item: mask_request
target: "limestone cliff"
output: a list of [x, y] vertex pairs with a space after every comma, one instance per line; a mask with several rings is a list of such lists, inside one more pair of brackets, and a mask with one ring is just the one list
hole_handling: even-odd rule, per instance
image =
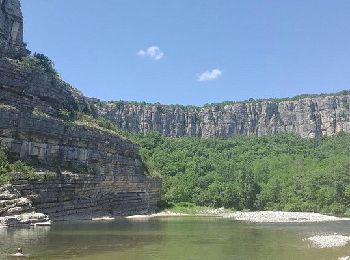
[[258, 136], [282, 133], [295, 133], [305, 137], [312, 137], [329, 136], [341, 132], [350, 132], [350, 95], [331, 95], [327, 96], [309, 97], [294, 100], [276, 101], [254, 101], [225, 104], [208, 105], [203, 107], [188, 107], [173, 105], [173, 106], [154, 104], [139, 104], [124, 102], [104, 102], [92, 101], [99, 116], [105, 117], [116, 123], [122, 129], [133, 132], [142, 133], [152, 131], [158, 131], [165, 136], [176, 137], [186, 136], [193, 137], [231, 137], [245, 135], [254, 135]]
[[60, 79], [41, 71], [25, 66], [19, 61], [0, 57], [0, 143], [7, 148], [11, 156], [26, 162], [42, 171], [52, 171], [57, 173], [55, 178], [45, 181], [29, 181], [23, 178], [13, 181], [13, 187], [30, 200], [35, 208], [55, 219], [89, 218], [105, 215], [122, 215], [152, 211], [156, 209], [160, 196], [160, 184], [159, 180], [147, 176], [147, 170], [143, 165], [138, 153], [138, 147], [133, 143], [109, 131], [81, 124], [72, 120], [63, 120], [59, 116], [62, 111], [73, 114], [80, 113], [92, 113], [88, 101], [82, 95]]
[[[113, 132], [94, 125], [88, 125], [76, 120], [79, 114], [93, 114], [93, 108], [86, 97], [56, 76], [42, 69], [35, 63], [30, 63], [34, 57], [24, 57], [28, 54], [23, 45], [23, 22], [19, 0], [0, 0], [1, 5], [0, 14], [0, 143], [6, 147], [11, 158], [21, 160], [36, 168], [38, 176], [48, 171], [52, 172], [50, 179], [31, 180], [19, 173], [13, 173], [13, 179], [10, 186], [5, 186], [0, 189], [0, 223], [34, 223], [38, 220], [28, 220], [28, 212], [35, 210], [47, 214], [52, 219], [82, 219], [112, 215], [123, 215], [148, 212], [156, 210], [160, 197], [160, 181], [147, 175], [147, 171], [142, 162], [135, 144]], [[1, 217], [18, 214], [10, 219]], [[21, 221], [17, 215], [25, 216]], [[1, 196], [8, 199], [1, 201]], [[29, 64], [24, 61], [26, 58]]]
[[17, 0], [0, 0], [0, 55], [4, 55], [8, 57], [19, 57], [23, 56], [28, 53], [23, 42], [23, 20], [22, 13], [20, 7], [20, 2]]

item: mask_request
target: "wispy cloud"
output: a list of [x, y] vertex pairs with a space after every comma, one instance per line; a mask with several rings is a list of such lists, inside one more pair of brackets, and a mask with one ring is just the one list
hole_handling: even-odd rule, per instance
[[151, 46], [144, 50], [139, 50], [137, 54], [138, 55], [142, 57], [147, 57], [154, 60], [159, 60], [163, 58], [164, 56], [164, 52], [157, 46]]
[[197, 76], [197, 80], [201, 82], [210, 81], [215, 79], [222, 75], [222, 71], [219, 69], [211, 69], [213, 70], [208, 70], [198, 75]]

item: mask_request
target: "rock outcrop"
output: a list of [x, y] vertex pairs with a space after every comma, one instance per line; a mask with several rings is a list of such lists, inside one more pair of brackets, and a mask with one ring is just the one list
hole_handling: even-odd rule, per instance
[[29, 181], [25, 179], [18, 179], [12, 182], [12, 186], [21, 192], [22, 197], [30, 198], [37, 212], [43, 212], [48, 215], [53, 220], [63, 220], [90, 219], [108, 216], [121, 216], [154, 212], [157, 208], [157, 204], [159, 200], [159, 191], [160, 185], [159, 180], [151, 178], [142, 174], [129, 174], [121, 173], [108, 177], [101, 175], [90, 175], [74, 174], [65, 172], [48, 180], [38, 181]]
[[0, 62], [0, 143], [6, 147], [11, 157], [24, 161], [38, 169], [55, 172], [57, 177], [44, 181], [30, 181], [26, 179], [17, 179], [12, 182], [13, 187], [20, 192], [21, 196], [30, 199], [35, 209], [50, 216], [52, 220], [60, 219], [89, 218], [110, 215], [123, 215], [155, 211], [160, 198], [160, 180], [147, 176], [147, 170], [143, 165], [138, 153], [138, 147], [133, 143], [108, 130], [85, 125], [73, 120], [64, 121], [59, 116], [62, 111], [73, 114], [80, 113], [92, 113], [87, 99], [67, 84], [55, 77], [44, 72], [23, 66], [21, 62], [3, 58]]
[[23, 42], [23, 18], [20, 6], [19, 0], [0, 0], [0, 55], [11, 57], [20, 57], [25, 55], [28, 53]]
[[53, 220], [80, 219], [90, 219], [94, 217], [135, 214], [156, 211], [160, 197], [160, 181], [147, 175], [147, 171], [142, 162], [135, 144], [112, 131], [76, 120], [78, 114], [93, 114], [93, 108], [86, 97], [56, 76], [46, 72], [42, 69], [24, 62], [20, 58], [28, 54], [23, 43], [23, 21], [19, 0], [0, 0], [1, 5], [0, 14], [0, 142], [7, 150], [10, 157], [26, 162], [38, 170], [51, 173], [49, 179], [41, 178], [31, 179], [19, 173], [14, 175], [9, 186], [4, 186], [0, 192], [0, 224], [11, 226], [30, 224], [46, 223], [49, 217]]
[[328, 96], [309, 97], [296, 100], [278, 101], [257, 101], [228, 104], [209, 105], [204, 107], [192, 107], [143, 104], [136, 104], [125, 102], [101, 102], [93, 101], [98, 115], [109, 119], [114, 122], [123, 130], [138, 133], [143, 133], [151, 131], [157, 131], [167, 137], [180, 137], [184, 136], [195, 137], [221, 137], [273, 135], [279, 133], [296, 133], [303, 137], [311, 137], [330, 136], [342, 132], [350, 132], [350, 95], [332, 95]]
[[0, 187], [0, 226], [6, 226], [13, 227], [24, 226], [51, 225], [51, 222], [48, 216], [42, 213], [36, 213], [31, 201], [27, 197], [22, 197], [20, 192], [13, 187], [13, 185], [8, 184]]

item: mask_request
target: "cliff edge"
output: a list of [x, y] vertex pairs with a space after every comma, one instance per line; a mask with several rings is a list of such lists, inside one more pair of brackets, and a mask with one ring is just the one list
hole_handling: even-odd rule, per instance
[[137, 103], [119, 101], [115, 102], [106, 102], [92, 101], [93, 105], [99, 116], [107, 118], [118, 125], [122, 130], [138, 133], [144, 133], [152, 131], [156, 131], [167, 137], [200, 137], [204, 138], [217, 137], [226, 138], [240, 136], [257, 136], [272, 135], [282, 133], [294, 133], [306, 138], [310, 138], [335, 135], [341, 132], [350, 132], [350, 95], [347, 93], [324, 96], [314, 96], [285, 100], [266, 100], [216, 104], [208, 105], [201, 107], [188, 107], [177, 105], [168, 105]]

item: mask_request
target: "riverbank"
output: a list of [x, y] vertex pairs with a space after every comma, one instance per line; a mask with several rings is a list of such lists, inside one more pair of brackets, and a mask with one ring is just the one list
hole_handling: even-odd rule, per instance
[[209, 208], [193, 208], [189, 210], [180, 211], [178, 207], [176, 210], [169, 209], [158, 213], [146, 215], [136, 215], [125, 217], [128, 219], [145, 219], [159, 217], [196, 216], [213, 217], [217, 217], [241, 221], [256, 223], [301, 223], [320, 222], [343, 221], [350, 221], [350, 218], [344, 218], [317, 213], [311, 212], [292, 212], [272, 211], [268, 211], [246, 212], [238, 211], [234, 212], [230, 210], [222, 208], [217, 209]]
[[226, 218], [230, 218], [236, 220], [257, 223], [295, 223], [316, 222], [320, 222], [341, 221], [350, 221], [350, 218], [344, 218], [327, 215], [319, 214], [321, 213], [307, 212], [293, 212], [271, 211], [244, 212], [238, 211], [232, 213], [224, 214], [223, 217]]

